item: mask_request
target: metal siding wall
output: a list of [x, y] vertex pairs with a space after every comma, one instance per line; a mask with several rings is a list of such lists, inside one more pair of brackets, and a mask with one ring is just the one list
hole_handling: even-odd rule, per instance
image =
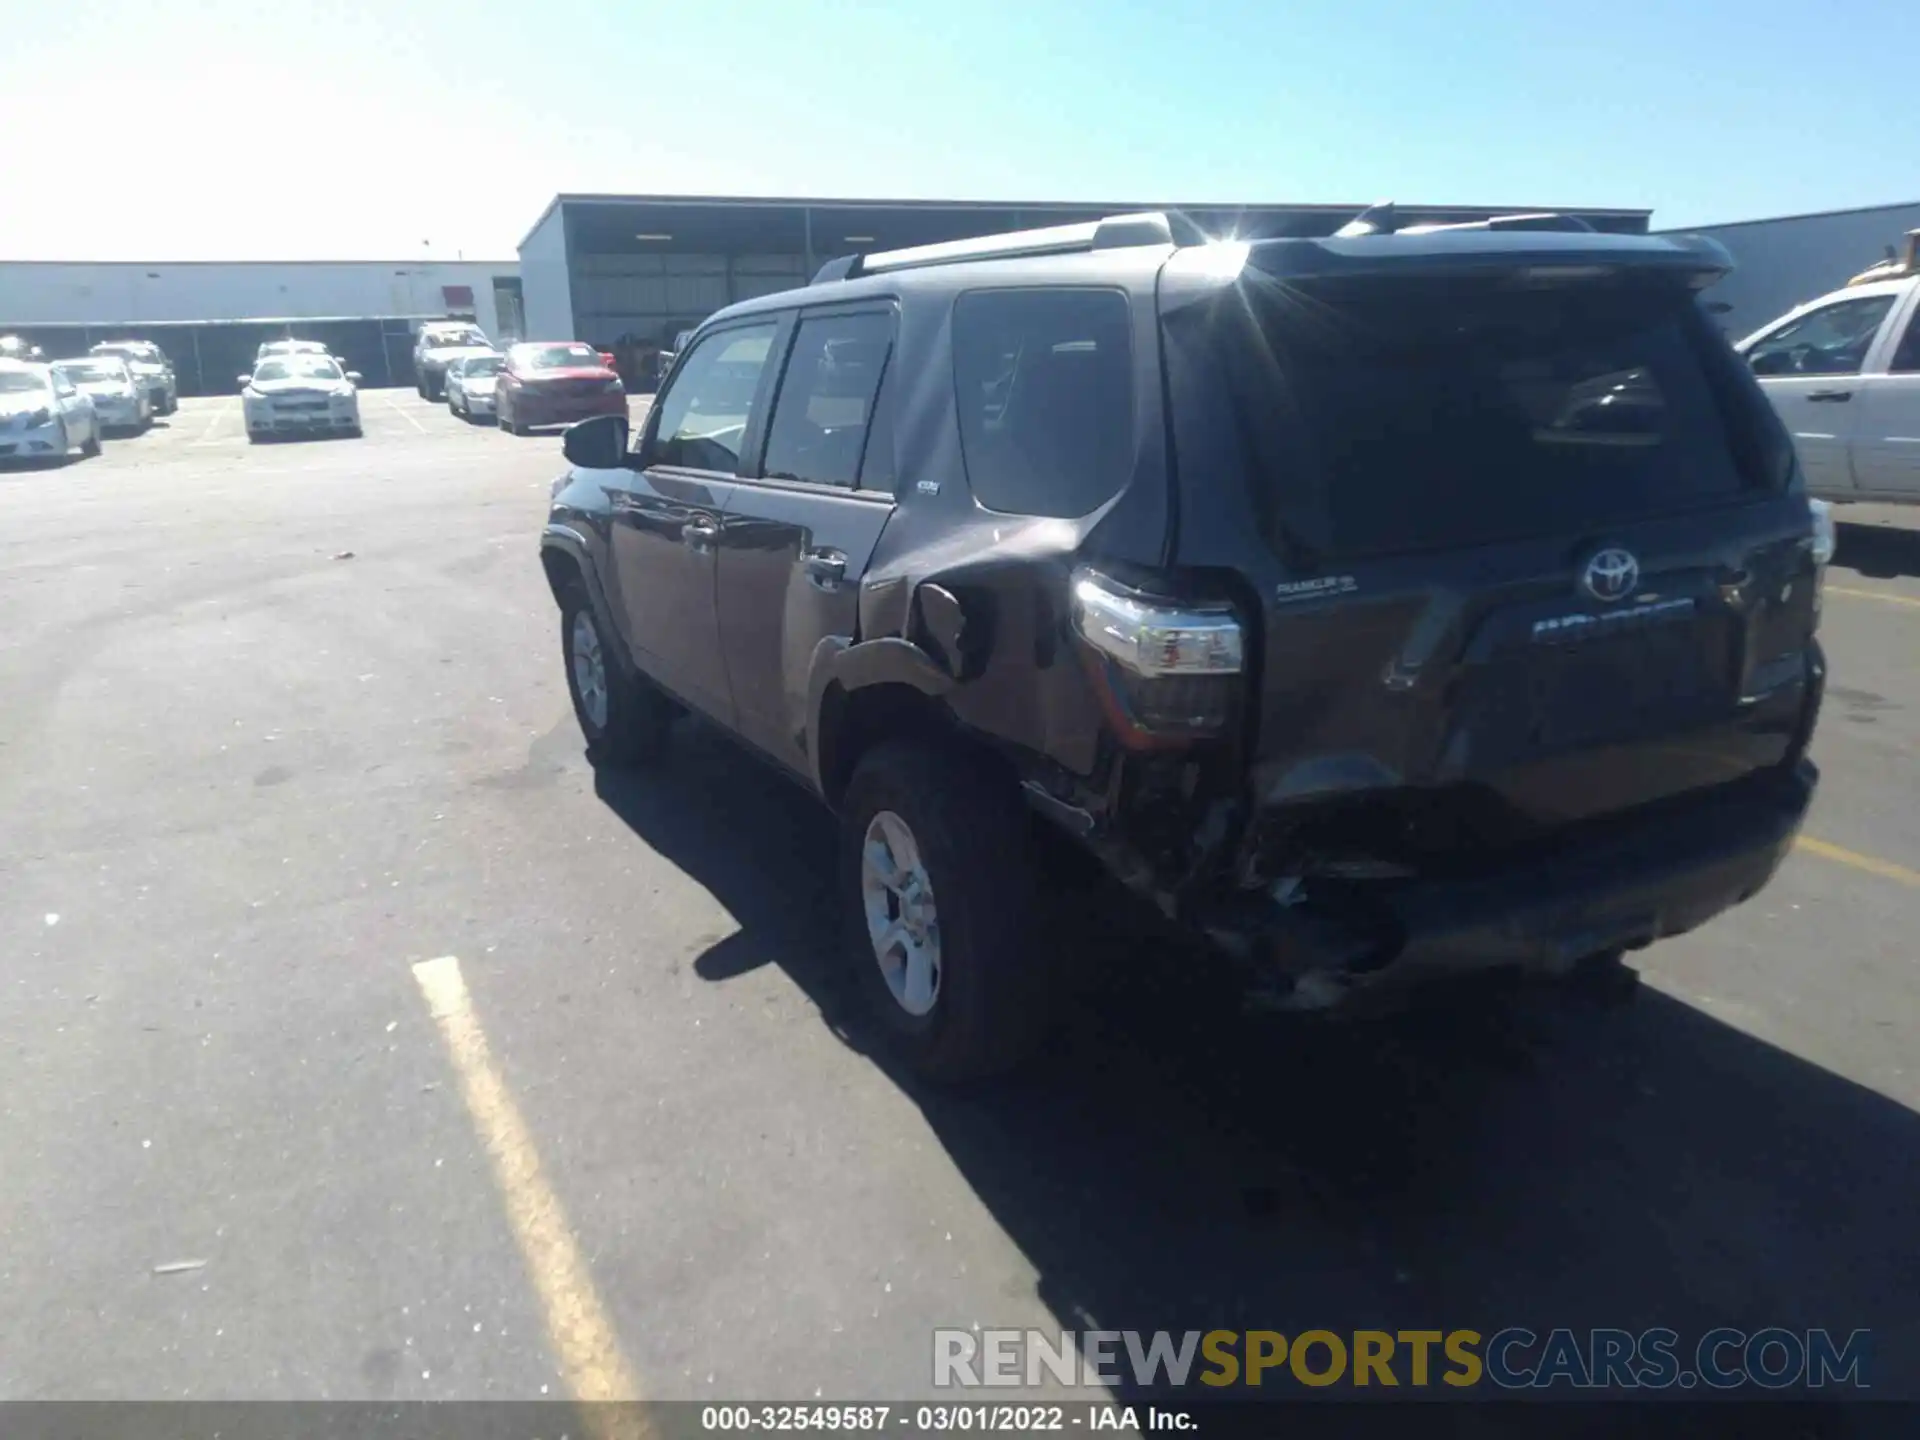
[[572, 283], [582, 339], [610, 345], [629, 332], [655, 342], [670, 342], [675, 331], [693, 326], [734, 301], [794, 288], [806, 282], [803, 256], [756, 254], [731, 257], [714, 253], [660, 252], [632, 254], [584, 254], [573, 257]]
[[1716, 317], [1730, 339], [1740, 340], [1797, 305], [1843, 286], [1849, 278], [1881, 260], [1888, 244], [1904, 250], [1905, 231], [1920, 227], [1920, 203], [1842, 214], [1799, 217], [1679, 232], [1709, 235], [1730, 249], [1737, 263], [1737, 270], [1705, 293], [1706, 301], [1730, 304], [1730, 312]]
[[562, 340], [575, 338], [575, 315], [571, 272], [565, 234], [565, 205], [557, 205], [519, 247], [525, 338], [532, 340]]

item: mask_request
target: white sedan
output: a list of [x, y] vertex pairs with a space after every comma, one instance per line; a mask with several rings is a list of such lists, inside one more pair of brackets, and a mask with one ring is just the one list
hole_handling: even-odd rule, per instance
[[64, 459], [77, 444], [86, 457], [101, 454], [101, 429], [92, 401], [73, 384], [47, 365], [0, 360], [0, 459]]
[[1832, 501], [1920, 502], [1920, 275], [1855, 284], [1803, 305], [1736, 344], [1794, 440], [1809, 493]]
[[143, 431], [152, 424], [153, 404], [150, 392], [136, 381], [125, 361], [117, 356], [95, 356], [54, 362], [52, 369], [91, 399], [101, 428], [125, 431]]
[[363, 434], [357, 388], [360, 373], [343, 371], [331, 356], [298, 354], [268, 357], [252, 373], [240, 377], [245, 425], [250, 441], [286, 434], [333, 434], [357, 437]]
[[444, 385], [449, 412], [470, 421], [492, 421], [496, 415], [496, 397], [498, 378], [506, 358], [499, 354], [466, 355], [446, 366]]

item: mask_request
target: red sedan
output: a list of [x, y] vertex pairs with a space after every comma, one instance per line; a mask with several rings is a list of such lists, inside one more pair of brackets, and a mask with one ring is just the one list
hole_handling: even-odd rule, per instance
[[520, 436], [536, 427], [568, 424], [597, 415], [628, 413], [623, 382], [593, 347], [579, 342], [529, 342], [510, 346], [496, 388], [498, 426]]

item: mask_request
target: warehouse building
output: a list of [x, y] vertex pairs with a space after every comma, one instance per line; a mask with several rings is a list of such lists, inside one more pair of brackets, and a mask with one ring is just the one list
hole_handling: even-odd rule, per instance
[[372, 385], [411, 385], [413, 332], [421, 320], [454, 316], [473, 319], [497, 339], [521, 336], [519, 267], [512, 262], [413, 262], [264, 262], [116, 263], [0, 262], [0, 334], [19, 333], [54, 358], [84, 354], [90, 345], [106, 339], [151, 339], [171, 357], [184, 395], [234, 393], [237, 374], [249, 370], [260, 341], [291, 336], [323, 341]]
[[[575, 338], [622, 352], [670, 345], [676, 333], [735, 301], [802, 285], [830, 258], [1148, 210], [1181, 211], [1209, 233], [1255, 238], [1328, 235], [1365, 208], [1365, 203], [1324, 205], [1195, 205], [1145, 201], [1073, 203], [794, 199], [563, 194], [555, 198], [519, 246], [527, 332], [530, 338]], [[1469, 221], [1546, 206], [1402, 206], [1401, 216], [1432, 222]], [[1650, 213], [1644, 210], [1584, 209], [1574, 211], [1602, 231], [1646, 233]]]
[[1920, 201], [1697, 227], [1684, 233], [1708, 235], [1727, 247], [1738, 264], [1736, 270], [1713, 288], [1708, 299], [1728, 337], [1739, 340], [1796, 306], [1844, 286], [1850, 278], [1904, 248], [1905, 233], [1920, 226]]

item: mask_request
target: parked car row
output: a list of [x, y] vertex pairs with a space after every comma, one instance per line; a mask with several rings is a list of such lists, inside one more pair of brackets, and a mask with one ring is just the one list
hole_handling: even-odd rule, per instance
[[608, 356], [581, 341], [517, 343], [504, 350], [464, 348], [440, 361], [437, 385], [450, 413], [475, 424], [489, 421], [519, 436], [536, 428], [563, 425], [600, 415], [627, 415], [626, 389]]
[[[21, 460], [62, 461], [77, 448], [87, 458], [100, 454], [107, 421], [90, 390], [85, 389], [60, 366], [0, 357], [0, 461]], [[115, 389], [110, 398], [104, 393], [101, 402], [119, 405], [120, 391]], [[129, 377], [111, 384], [132, 389]], [[137, 414], [141, 400], [132, 396]], [[104, 389], [110, 382], [96, 382]]]

